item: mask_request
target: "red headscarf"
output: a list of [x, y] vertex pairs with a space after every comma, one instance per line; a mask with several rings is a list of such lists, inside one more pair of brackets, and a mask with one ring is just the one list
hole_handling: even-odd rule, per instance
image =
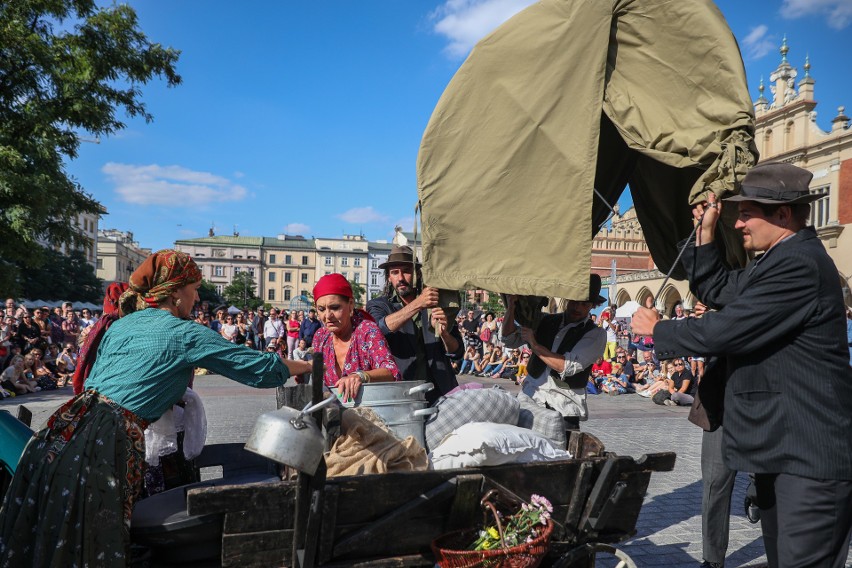
[[99, 345], [103, 336], [111, 324], [119, 318], [118, 309], [119, 299], [128, 288], [127, 283], [115, 282], [108, 286], [104, 299], [102, 316], [91, 328], [88, 332], [81, 348], [75, 370], [72, 379], [73, 390], [75, 395], [80, 394], [84, 388], [84, 382], [89, 375], [93, 366]]
[[149, 307], [156, 307], [174, 291], [186, 285], [200, 281], [202, 277], [200, 269], [187, 253], [170, 249], [164, 249], [152, 254], [134, 271], [129, 280], [129, 288], [121, 297], [119, 301], [119, 310], [122, 316]]
[[[321, 277], [317, 282], [313, 290], [313, 294], [315, 302], [322, 297], [328, 295], [337, 295], [351, 299], [354, 295], [350, 284], [344, 276], [338, 273], [333, 273]], [[369, 321], [375, 321], [373, 317], [367, 312], [359, 309], [358, 311]]]

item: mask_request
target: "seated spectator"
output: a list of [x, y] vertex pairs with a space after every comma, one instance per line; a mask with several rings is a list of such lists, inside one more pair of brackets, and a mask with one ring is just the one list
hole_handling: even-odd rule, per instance
[[297, 347], [293, 351], [293, 359], [295, 360], [308, 361], [312, 360], [312, 352], [311, 348], [307, 346], [307, 343], [305, 339], [299, 339]]
[[491, 351], [489, 361], [488, 363], [481, 373], [481, 376], [489, 376], [501, 368], [508, 359], [508, 355], [504, 353], [503, 349], [494, 346]]
[[33, 315], [26, 312], [18, 326], [18, 333], [24, 342], [23, 353], [27, 354], [33, 349], [39, 347], [43, 341], [41, 331], [41, 327], [37, 324]]
[[612, 364], [612, 372], [604, 377], [600, 385], [600, 390], [610, 395], [618, 395], [627, 393], [630, 383], [625, 373], [623, 373], [623, 369], [621, 363], [616, 363]]
[[475, 374], [477, 366], [481, 358], [474, 345], [468, 345], [465, 351], [459, 372], [459, 374]]
[[22, 356], [22, 349], [20, 345], [13, 343], [9, 349], [9, 353], [2, 362], [2, 364], [0, 367], [0, 371], [4, 370], [11, 366], [14, 359], [18, 356]]
[[235, 343], [236, 341], [237, 330], [237, 326], [234, 322], [234, 319], [232, 315], [228, 315], [224, 318], [224, 322], [220, 328], [220, 334], [228, 341]]
[[654, 352], [649, 350], [650, 351], [641, 351], [641, 357], [638, 363], [634, 365], [634, 371], [637, 373], [643, 371], [648, 364], [652, 364], [655, 369], [661, 370], [661, 372], [665, 371], [665, 367], [656, 359]]
[[662, 371], [658, 370], [653, 362], [646, 364], [641, 374], [641, 378], [644, 384], [635, 386], [637, 394], [650, 399], [654, 394], [660, 390], [668, 388], [668, 378], [674, 374], [674, 367], [671, 362], [665, 364]]
[[492, 373], [491, 378], [506, 378], [515, 381], [518, 372], [518, 368], [520, 361], [520, 349], [512, 349], [501, 366]]
[[23, 375], [24, 365], [24, 358], [20, 355], [15, 355], [10, 366], [5, 369], [0, 376], [0, 385], [8, 392], [18, 394], [25, 394], [29, 392], [35, 392], [35, 387], [31, 387], [25, 379]]
[[635, 369], [633, 364], [628, 355], [627, 351], [620, 347], [617, 351], [615, 363], [621, 365], [621, 373], [627, 377], [629, 385], [635, 382]]
[[43, 391], [48, 390], [54, 390], [60, 386], [65, 386], [65, 380], [62, 380], [48, 369], [43, 360], [44, 355], [40, 349], [33, 349], [28, 356], [31, 357], [30, 369], [37, 384]]
[[70, 378], [76, 369], [77, 354], [77, 350], [75, 345], [69, 342], [65, 344], [64, 348], [59, 354], [56, 361], [57, 369], [61, 374], [66, 375], [66, 379]]
[[520, 385], [527, 375], [527, 366], [529, 362], [531, 355], [529, 352], [524, 352], [521, 356], [520, 362], [519, 362], [517, 378], [516, 383]]
[[31, 353], [29, 353], [23, 357], [22, 361], [23, 361], [20, 375], [17, 381], [17, 384], [22, 385], [26, 387], [27, 392], [37, 392], [42, 390], [35, 378], [33, 370], [33, 357]]
[[5, 316], [0, 324], [0, 360], [3, 360], [10, 354], [12, 345], [17, 342], [17, 326], [14, 317]]
[[664, 401], [664, 404], [672, 406], [690, 406], [694, 401], [693, 395], [696, 383], [689, 369], [687, 368], [683, 359], [673, 359], [674, 373], [668, 381], [668, 391], [670, 394], [670, 398]]
[[[475, 376], [482, 376], [485, 370], [491, 363], [491, 355], [497, 349], [490, 344], [486, 344], [482, 346], [482, 353], [480, 359], [476, 363], [474, 371], [472, 374]], [[476, 349], [475, 343], [471, 342], [471, 343]], [[475, 340], [479, 341], [478, 336]]]

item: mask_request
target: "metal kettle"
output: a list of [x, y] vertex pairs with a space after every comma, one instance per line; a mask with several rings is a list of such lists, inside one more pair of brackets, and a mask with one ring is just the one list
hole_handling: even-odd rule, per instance
[[334, 402], [336, 397], [331, 396], [314, 405], [308, 404], [301, 411], [291, 408], [283, 407], [277, 410], [260, 415], [245, 445], [245, 449], [294, 468], [306, 474], [313, 475], [323, 458], [325, 443], [320, 429], [309, 414]]

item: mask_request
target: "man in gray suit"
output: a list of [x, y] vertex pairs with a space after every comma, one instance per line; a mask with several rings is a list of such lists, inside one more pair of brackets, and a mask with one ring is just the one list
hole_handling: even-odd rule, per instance
[[739, 208], [735, 227], [742, 232], [746, 250], [760, 253], [742, 270], [727, 269], [713, 236], [723, 205], [712, 195], [692, 211], [700, 225], [695, 242], [683, 255], [691, 289], [698, 299], [715, 310], [698, 319], [659, 321], [654, 310], [640, 309], [632, 320], [634, 333], [652, 335], [659, 359], [697, 352], [720, 356], [728, 367], [724, 399], [724, 460], [731, 470], [754, 472], [764, 540], [770, 567], [843, 567], [848, 553], [852, 524], [852, 371], [844, 341], [845, 317], [838, 271], [809, 223], [810, 204], [817, 196], [809, 193], [810, 172], [789, 164], [769, 163], [755, 166], [743, 180], [740, 194], [726, 200]]

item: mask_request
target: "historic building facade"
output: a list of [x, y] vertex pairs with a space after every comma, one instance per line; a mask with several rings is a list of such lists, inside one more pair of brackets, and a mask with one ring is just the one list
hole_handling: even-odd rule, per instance
[[141, 247], [134, 239], [132, 232], [126, 232], [115, 229], [98, 230], [97, 247], [97, 258], [96, 271], [97, 277], [103, 280], [105, 284], [117, 281], [128, 282], [130, 275], [151, 253], [151, 249]]
[[[340, 273], [351, 282], [362, 286], [366, 294], [368, 275], [368, 240], [362, 235], [345, 235], [341, 238], [315, 238], [317, 252], [316, 269], [316, 278], [318, 279], [327, 274]], [[364, 301], [369, 298], [365, 296]]]
[[277, 308], [288, 309], [292, 308], [303, 309], [316, 282], [317, 253], [315, 240], [296, 235], [280, 235], [276, 238], [263, 238], [262, 247], [262, 268], [261, 277], [264, 282], [265, 293], [261, 298], [267, 303]]
[[263, 237], [223, 236], [211, 235], [203, 238], [176, 240], [174, 248], [187, 253], [195, 260], [202, 272], [203, 277], [214, 285], [217, 291], [221, 295], [225, 287], [231, 283], [235, 275], [241, 272], [248, 272], [253, 278], [257, 286], [256, 292], [259, 298], [266, 298], [264, 282], [261, 277], [262, 267], [262, 253]]

